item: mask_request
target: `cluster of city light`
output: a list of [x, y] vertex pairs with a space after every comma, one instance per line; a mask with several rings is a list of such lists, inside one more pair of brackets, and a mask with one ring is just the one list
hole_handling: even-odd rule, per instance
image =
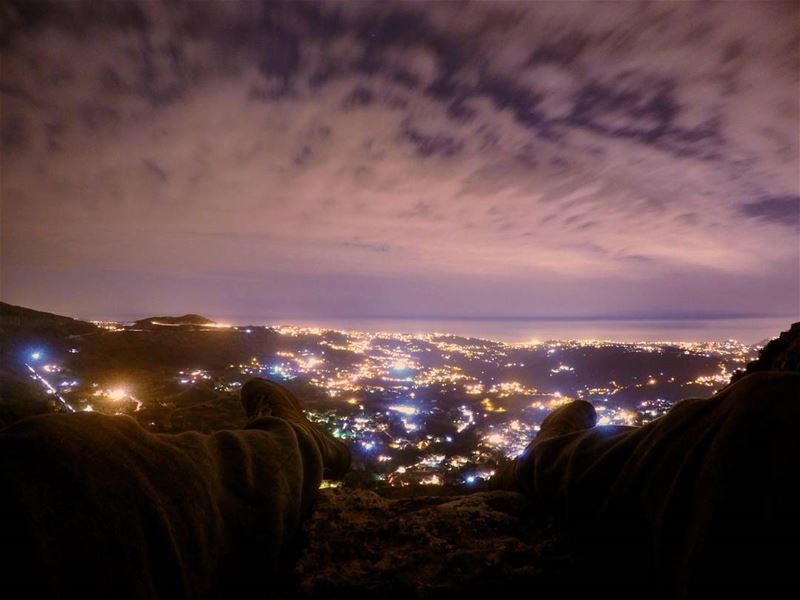
[[[492, 475], [491, 460], [517, 457], [539, 430], [540, 424], [549, 412], [578, 398], [589, 400], [596, 406], [599, 425], [638, 425], [663, 415], [674, 403], [664, 398], [665, 391], [690, 385], [720, 387], [729, 380], [733, 365], [745, 362], [752, 349], [736, 342], [710, 343], [629, 343], [583, 340], [513, 344], [461, 338], [439, 334], [407, 334], [351, 332], [284, 326], [273, 329], [287, 340], [284, 348], [230, 364], [226, 370], [212, 370], [201, 364], [177, 372], [172, 381], [186, 387], [211, 381], [215, 390], [235, 395], [247, 377], [257, 376], [312, 385], [332, 399], [328, 410], [308, 412], [308, 417], [350, 444], [368, 469], [375, 469], [376, 477], [392, 485], [424, 484], [435, 485], [456, 479], [468, 485]], [[663, 371], [624, 377], [582, 386], [574, 363], [576, 350], [587, 348], [618, 348], [635, 353], [681, 353], [720, 359], [718, 370], [682, 383]], [[79, 381], [58, 359], [39, 349], [29, 353], [31, 375], [70, 409], [115, 413], [139, 411], [150, 399], [134, 397], [135, 382], [113, 385]], [[534, 387], [518, 351], [522, 348], [532, 349], [548, 360]], [[432, 435], [432, 422], [451, 428], [452, 435]], [[458, 444], [463, 439], [476, 439], [473, 449], [465, 449]], [[123, 324], [102, 323], [110, 331], [122, 330]], [[256, 328], [236, 328], [246, 335]], [[221, 329], [198, 327], [198, 331]], [[636, 397], [635, 405], [625, 398]]]
[[700, 376], [687, 383], [692, 383], [709, 387], [720, 387], [725, 385], [730, 379], [732, 374], [728, 370], [724, 363], [720, 363], [718, 366], [719, 370], [717, 373], [704, 376]]
[[598, 415], [597, 424], [601, 426], [608, 425], [620, 425], [633, 426], [639, 424], [641, 417], [638, 412], [616, 407], [612, 407], [602, 404], [598, 404], [594, 406]]
[[[442, 473], [463, 468], [470, 462], [477, 463], [496, 453], [509, 457], [518, 456], [539, 430], [539, 424], [549, 411], [572, 401], [574, 397], [587, 397], [597, 404], [599, 425], [636, 425], [660, 416], [668, 407], [661, 403], [643, 404], [636, 411], [609, 404], [609, 398], [624, 390], [658, 385], [662, 380], [672, 384], [676, 380], [661, 373], [650, 375], [644, 379], [623, 384], [612, 379], [606, 386], [578, 389], [573, 396], [556, 391], [545, 391], [513, 380], [485, 382], [457, 365], [448, 365], [447, 361], [456, 354], [482, 360], [489, 356], [504, 368], [525, 367], [523, 362], [502, 362], [503, 352], [492, 353], [486, 347], [457, 351], [458, 344], [439, 342], [429, 336], [416, 336], [415, 351], [430, 353], [429, 343], [442, 352], [443, 365], [433, 361], [421, 362], [409, 349], [409, 344], [384, 347], [381, 343], [387, 340], [410, 342], [408, 336], [381, 334], [358, 338], [359, 344], [356, 349], [348, 342], [335, 344], [335, 350], [348, 350], [357, 355], [350, 369], [330, 371], [321, 361], [295, 365], [298, 375], [305, 366], [311, 383], [327, 389], [334, 398], [345, 392], [361, 392], [357, 397], [345, 396], [347, 404], [361, 411], [361, 416], [351, 417], [331, 413], [327, 421], [336, 427], [336, 435], [355, 441], [360, 451], [372, 456], [375, 463], [395, 465], [387, 480], [395, 485], [440, 481]], [[460, 405], [452, 422], [456, 435], [477, 426], [481, 432], [481, 446], [465, 456], [425, 455], [416, 463], [398, 464], [396, 452], [410, 448], [423, 452], [441, 441], [425, 433], [425, 419], [418, 405], [400, 402], [386, 405], [386, 412], [364, 409], [370, 406], [370, 395], [379, 391], [382, 397], [395, 397], [399, 400], [414, 398], [414, 389], [447, 389], [457, 382], [464, 394], [479, 397], [478, 406]], [[480, 422], [488, 415], [507, 412], [502, 400], [516, 397], [529, 399], [527, 416], [484, 427]], [[547, 352], [550, 356], [572, 347], [584, 347], [591, 344], [580, 342], [548, 344]], [[549, 370], [553, 374], [574, 374], [575, 368], [561, 361]], [[395, 414], [404, 434], [387, 435], [387, 423]], [[708, 344], [685, 346], [685, 350], [698, 353], [710, 351]], [[490, 474], [488, 469], [480, 474], [471, 473], [463, 480], [472, 482]], [[661, 346], [645, 344], [640, 352], [661, 352]], [[294, 357], [288, 353], [279, 353], [284, 358]]]
[[488, 389], [488, 393], [496, 395], [499, 398], [505, 398], [513, 396], [532, 396], [538, 394], [539, 390], [533, 387], [529, 387], [517, 381], [508, 381], [494, 384]]
[[501, 406], [495, 405], [491, 398], [486, 397], [481, 400], [481, 405], [483, 409], [487, 412], [500, 412], [498, 413], [506, 412], [506, 409]]
[[206, 369], [199, 369], [187, 370], [182, 370], [178, 372], [179, 378], [179, 382], [182, 384], [194, 384], [202, 380], [211, 380], [212, 376]]
[[520, 455], [534, 437], [540, 428], [539, 424], [532, 424], [518, 419], [514, 419], [499, 426], [490, 426], [482, 438], [482, 444], [500, 453], [507, 458], [515, 458]]
[[637, 410], [641, 416], [642, 422], [644, 424], [667, 413], [674, 404], [662, 398], [656, 398], [651, 400], [646, 400], [639, 403]]
[[125, 330], [125, 326], [119, 322], [98, 320], [96, 321], [91, 321], [94, 325], [104, 330], [116, 332]]
[[[69, 412], [75, 412], [74, 408], [56, 388], [52, 384], [52, 383], [39, 374], [34, 367], [27, 363], [25, 364], [31, 375], [31, 378], [39, 382], [44, 388], [47, 394], [54, 396], [64, 408]], [[42, 352], [34, 352], [30, 357], [34, 360], [39, 360], [42, 356]]]
[[117, 387], [107, 388], [98, 387], [93, 393], [93, 397], [103, 400], [110, 400], [114, 402], [119, 402], [123, 400], [129, 401], [135, 404], [134, 412], [138, 412], [143, 406], [143, 402], [135, 397], [129, 389], [123, 386], [115, 386]]

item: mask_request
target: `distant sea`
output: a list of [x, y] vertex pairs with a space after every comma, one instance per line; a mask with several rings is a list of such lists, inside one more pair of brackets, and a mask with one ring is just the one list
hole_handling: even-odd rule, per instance
[[533, 340], [597, 339], [626, 342], [641, 341], [681, 341], [694, 342], [735, 340], [748, 344], [754, 344], [775, 337], [800, 317], [786, 317], [653, 320], [568, 320], [500, 319], [372, 318], [321, 318], [315, 319], [283, 317], [264, 318], [243, 317], [218, 320], [238, 325], [288, 325], [374, 332], [415, 333], [444, 333], [509, 342], [525, 342]]

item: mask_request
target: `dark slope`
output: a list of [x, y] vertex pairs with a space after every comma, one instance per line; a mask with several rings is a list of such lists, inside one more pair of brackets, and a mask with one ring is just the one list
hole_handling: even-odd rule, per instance
[[24, 364], [32, 352], [45, 348], [54, 350], [59, 353], [63, 353], [80, 337], [96, 333], [99, 329], [93, 324], [71, 318], [0, 302], [0, 428], [24, 417], [55, 411], [56, 407], [53, 398], [45, 394], [41, 387], [32, 381]]
[[83, 335], [97, 331], [97, 327], [91, 323], [67, 317], [0, 302], [0, 332], [9, 338], [13, 338], [22, 334], [29, 336], [39, 336], [49, 339], [54, 339], [74, 335]]
[[53, 314], [4, 303], [0, 303], [0, 356], [4, 370], [9, 370], [18, 374], [28, 374], [24, 364], [32, 352], [46, 348], [62, 353], [74, 344], [76, 340], [84, 336], [92, 335], [101, 330], [91, 323]]

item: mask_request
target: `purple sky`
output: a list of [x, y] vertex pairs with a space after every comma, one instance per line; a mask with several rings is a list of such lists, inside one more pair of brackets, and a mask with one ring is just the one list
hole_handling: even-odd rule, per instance
[[2, 297], [5, 301], [82, 317], [198, 312], [214, 316], [520, 316], [753, 314], [799, 316], [800, 209], [798, 163], [798, 2], [742, 2], [375, 3], [73, 2], [3, 4], [0, 80], [2, 155]]

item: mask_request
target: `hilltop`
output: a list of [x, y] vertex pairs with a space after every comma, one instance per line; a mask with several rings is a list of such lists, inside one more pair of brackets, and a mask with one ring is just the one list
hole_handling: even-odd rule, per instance
[[147, 328], [163, 326], [215, 326], [217, 322], [197, 314], [186, 314], [181, 316], [158, 316], [142, 319], [135, 321], [133, 325], [138, 328]]

